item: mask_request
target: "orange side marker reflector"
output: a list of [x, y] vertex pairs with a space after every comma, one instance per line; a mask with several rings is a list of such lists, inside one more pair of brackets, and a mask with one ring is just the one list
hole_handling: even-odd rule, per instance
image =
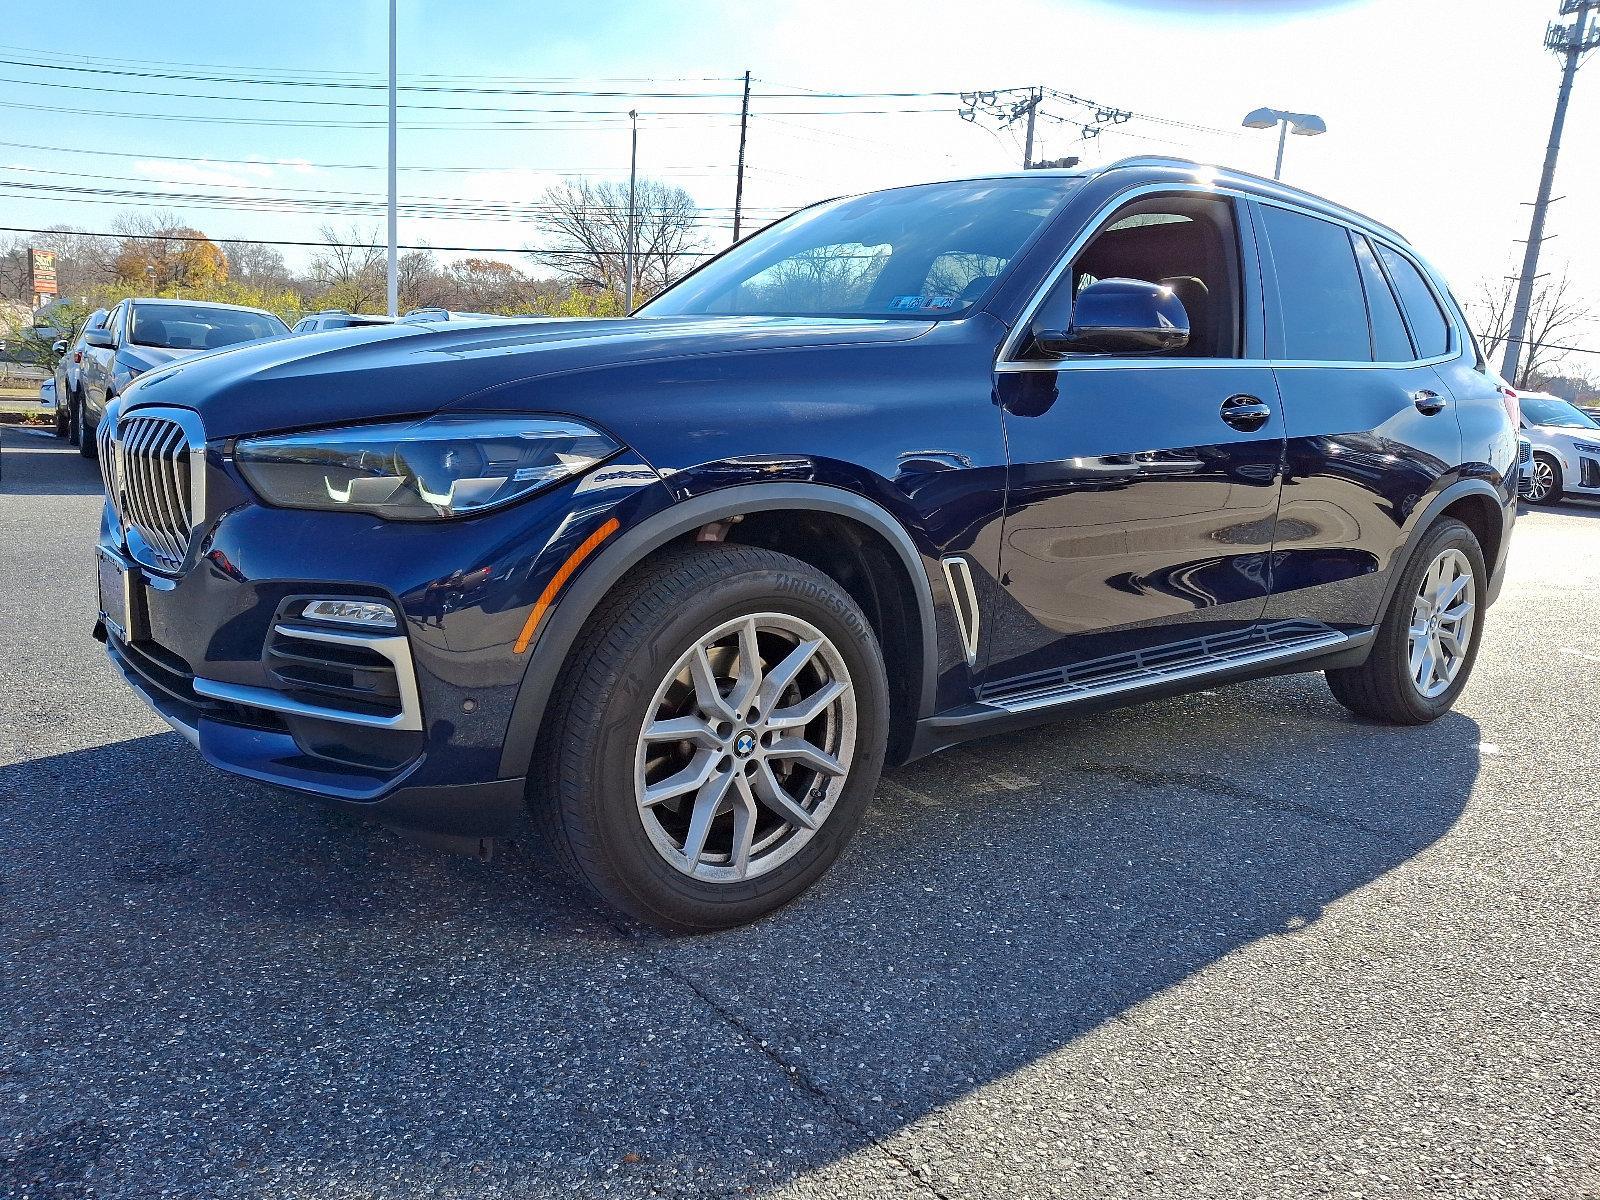
[[608, 538], [621, 527], [617, 518], [610, 518], [574, 550], [553, 576], [538, 598], [514, 646], [514, 653], [521, 654], [525, 652], [542, 618], [564, 585], [581, 564]]

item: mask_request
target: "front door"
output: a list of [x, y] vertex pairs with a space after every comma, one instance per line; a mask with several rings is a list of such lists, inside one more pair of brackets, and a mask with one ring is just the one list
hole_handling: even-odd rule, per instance
[[1134, 278], [1167, 285], [1183, 302], [1192, 327], [1188, 346], [1147, 357], [1076, 355], [1051, 360], [1022, 342], [996, 376], [1007, 439], [1009, 490], [1000, 561], [1003, 596], [993, 620], [983, 691], [987, 698], [1049, 686], [1051, 680], [1091, 676], [1100, 663], [1117, 678], [1173, 655], [1202, 657], [1222, 639], [1250, 631], [1262, 617], [1271, 588], [1270, 566], [1285, 439], [1270, 365], [1264, 359], [1260, 276], [1248, 219], [1232, 200], [1200, 192], [1137, 200], [1112, 215], [1066, 270], [1038, 313], [1066, 313], [1080, 288], [1100, 278]]

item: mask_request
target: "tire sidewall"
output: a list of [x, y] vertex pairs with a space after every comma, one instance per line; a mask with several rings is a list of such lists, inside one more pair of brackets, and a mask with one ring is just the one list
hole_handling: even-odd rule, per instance
[[[1470, 678], [1481, 645], [1489, 580], [1482, 549], [1468, 527], [1452, 518], [1435, 527], [1409, 562], [1387, 613], [1376, 652], [1384, 655], [1384, 665], [1398, 680], [1397, 693], [1421, 722], [1433, 720], [1450, 709]], [[1457, 549], [1467, 557], [1473, 573], [1474, 595], [1473, 624], [1466, 659], [1449, 687], [1437, 697], [1424, 697], [1416, 688], [1409, 671], [1409, 632], [1412, 606], [1427, 571], [1436, 558], [1447, 549]]]
[[[602, 856], [618, 883], [648, 909], [685, 928], [712, 928], [746, 922], [800, 894], [828, 869], [859, 826], [883, 766], [889, 716], [887, 683], [876, 638], [860, 610], [830, 582], [809, 572], [766, 568], [732, 574], [712, 591], [691, 597], [646, 639], [637, 642], [627, 654], [602, 705], [583, 823], [597, 835]], [[857, 705], [856, 744], [848, 776], [828, 818], [801, 851], [772, 871], [740, 883], [712, 883], [688, 877], [667, 862], [651, 842], [637, 811], [634, 774], [637, 746], [648, 708], [667, 673], [699, 638], [726, 621], [763, 611], [787, 614], [810, 623], [828, 637], [845, 661]]]

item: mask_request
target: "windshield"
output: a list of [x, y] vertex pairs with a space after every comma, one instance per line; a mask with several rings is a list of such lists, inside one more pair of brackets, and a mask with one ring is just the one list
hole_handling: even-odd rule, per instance
[[1588, 429], [1600, 429], [1600, 425], [1567, 401], [1556, 398], [1541, 398], [1524, 395], [1519, 398], [1520, 408], [1524, 417], [1530, 424], [1548, 426]]
[[1002, 271], [1078, 185], [1077, 179], [1039, 176], [913, 186], [835, 201], [802, 211], [738, 245], [643, 307], [640, 316], [729, 315], [942, 318], [961, 316], [984, 298]]
[[133, 344], [172, 349], [211, 349], [257, 339], [276, 337], [288, 333], [288, 327], [274, 315], [246, 310], [185, 304], [134, 304], [129, 340]]

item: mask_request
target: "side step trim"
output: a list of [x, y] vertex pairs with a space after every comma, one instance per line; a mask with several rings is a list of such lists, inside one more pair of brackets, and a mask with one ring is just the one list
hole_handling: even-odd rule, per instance
[[980, 706], [1011, 713], [1019, 713], [1104, 697], [1303, 656], [1347, 645], [1356, 645], [1370, 637], [1370, 633], [1348, 634], [1323, 626], [1286, 622], [1294, 630], [1282, 631], [1269, 627], [1263, 633], [1266, 642], [1201, 650], [1196, 656], [1151, 664], [1130, 661], [1129, 668], [1092, 680], [1073, 682], [1067, 679], [1053, 685], [996, 694], [994, 690], [980, 698]]

